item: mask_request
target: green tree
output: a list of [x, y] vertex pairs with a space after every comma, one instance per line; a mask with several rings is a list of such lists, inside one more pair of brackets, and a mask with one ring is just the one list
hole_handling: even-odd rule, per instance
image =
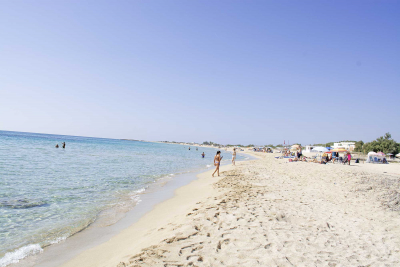
[[355, 147], [354, 151], [357, 152], [362, 152], [363, 150], [363, 148], [364, 142], [361, 140], [355, 143]]
[[332, 147], [334, 143], [335, 142], [328, 142], [330, 143], [326, 143], [326, 147]]
[[382, 136], [371, 142], [364, 144], [363, 149], [364, 152], [367, 153], [370, 151], [378, 152], [381, 151], [386, 154], [390, 153], [395, 155], [395, 154], [399, 153], [400, 149], [400, 144], [391, 138], [391, 133], [387, 133], [383, 136]]
[[318, 146], [325, 147], [326, 145], [326, 143], [322, 144], [313, 144], [314, 147]]

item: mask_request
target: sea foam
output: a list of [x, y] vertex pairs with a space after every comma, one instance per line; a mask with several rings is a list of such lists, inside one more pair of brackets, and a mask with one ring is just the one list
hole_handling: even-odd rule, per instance
[[19, 262], [22, 259], [28, 256], [34, 255], [43, 252], [43, 250], [39, 244], [32, 244], [25, 246], [18, 249], [12, 252], [9, 252], [5, 254], [3, 258], [0, 259], [0, 267], [4, 267], [11, 264]]

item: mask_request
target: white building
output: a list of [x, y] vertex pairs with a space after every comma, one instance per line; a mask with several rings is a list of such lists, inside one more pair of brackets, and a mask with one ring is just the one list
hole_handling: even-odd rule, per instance
[[352, 151], [355, 149], [355, 142], [341, 142], [339, 143], [334, 143], [334, 145], [332, 147], [333, 149], [338, 148], [343, 148], [347, 150]]
[[305, 151], [303, 152], [310, 153], [311, 151], [314, 147], [315, 146], [306, 146]]

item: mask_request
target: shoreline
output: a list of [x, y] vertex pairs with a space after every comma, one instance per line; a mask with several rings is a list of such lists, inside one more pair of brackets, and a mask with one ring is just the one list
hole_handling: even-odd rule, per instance
[[[164, 176], [148, 186], [145, 192], [137, 194], [141, 199], [131, 208], [127, 211], [123, 212], [119, 212], [115, 210], [109, 209], [100, 212], [94, 222], [67, 238], [53, 244], [43, 247], [42, 252], [22, 258], [17, 262], [7, 266], [17, 267], [34, 266], [58, 266], [77, 256], [78, 254], [103, 243], [136, 222], [147, 213], [152, 211], [155, 206], [173, 197], [176, 190], [184, 186], [197, 179], [197, 175], [209, 171], [210, 167], [206, 167], [200, 170], [196, 169], [177, 174]], [[116, 215], [117, 219], [112, 218], [111, 221], [103, 217], [103, 213], [111, 212], [111, 215]], [[241, 154], [244, 157], [243, 161], [248, 160], [248, 154]], [[228, 159], [227, 165], [221, 165], [222, 167], [230, 164]], [[214, 170], [213, 166], [210, 168]]]
[[247, 153], [260, 159], [238, 162], [237, 167], [229, 166], [224, 167], [219, 179], [211, 178], [212, 169], [199, 175], [198, 179], [176, 190], [174, 197], [159, 204], [136, 223], [101, 245], [85, 251], [62, 266], [66, 267], [79, 266], [104, 266], [125, 267], [148, 266], [184, 266], [188, 265], [205, 266], [313, 266], [317, 265], [336, 266], [398, 266], [400, 262], [400, 214], [386, 200], [391, 189], [386, 182], [400, 183], [400, 176], [392, 177], [386, 175], [384, 171], [398, 172], [400, 168], [394, 165], [390, 167], [358, 164], [350, 165], [325, 165], [302, 162], [291, 162], [281, 159], [275, 159], [273, 154]]
[[[215, 168], [208, 169], [210, 170], [197, 172], [191, 181], [174, 189], [171, 196], [156, 204], [148, 211], [129, 226], [113, 236], [107, 241], [94, 247], [87, 249], [75, 257], [60, 266], [116, 266], [120, 260], [120, 256], [124, 254], [124, 248], [130, 251], [131, 247], [139, 251], [147, 244], [151, 244], [155, 239], [160, 241], [165, 237], [155, 232], [155, 236], [149, 238], [150, 233], [145, 230], [154, 229], [174, 220], [176, 216], [178, 216], [190, 208], [205, 197], [212, 194], [212, 185], [217, 181], [216, 177], [212, 178], [211, 175]], [[257, 156], [242, 153], [251, 159], [236, 162], [238, 163], [257, 160]], [[221, 165], [223, 172], [233, 169], [233, 167], [229, 162], [225, 165]], [[130, 240], [135, 240], [135, 244], [129, 245]], [[114, 256], [117, 249], [119, 251], [118, 256]], [[221, 174], [220, 179], [224, 176]]]

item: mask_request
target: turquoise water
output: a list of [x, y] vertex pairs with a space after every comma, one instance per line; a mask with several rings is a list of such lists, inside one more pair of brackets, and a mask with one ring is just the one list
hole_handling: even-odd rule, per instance
[[[186, 146], [121, 140], [54, 135], [0, 131], [0, 266], [5, 266], [26, 256], [40, 252], [43, 247], [60, 241], [83, 229], [95, 220], [101, 211], [112, 208], [127, 210], [140, 200], [140, 194], [151, 184], [161, 178], [188, 171], [197, 171], [211, 166], [216, 149], [208, 148], [200, 148], [197, 152], [193, 146], [190, 152]], [[226, 160], [230, 160], [230, 154], [222, 152]], [[66, 149], [61, 148], [62, 142], [66, 142]], [[206, 158], [201, 158], [202, 151], [206, 153]], [[58, 142], [60, 148], [54, 148]], [[238, 161], [242, 156], [238, 155]]]

